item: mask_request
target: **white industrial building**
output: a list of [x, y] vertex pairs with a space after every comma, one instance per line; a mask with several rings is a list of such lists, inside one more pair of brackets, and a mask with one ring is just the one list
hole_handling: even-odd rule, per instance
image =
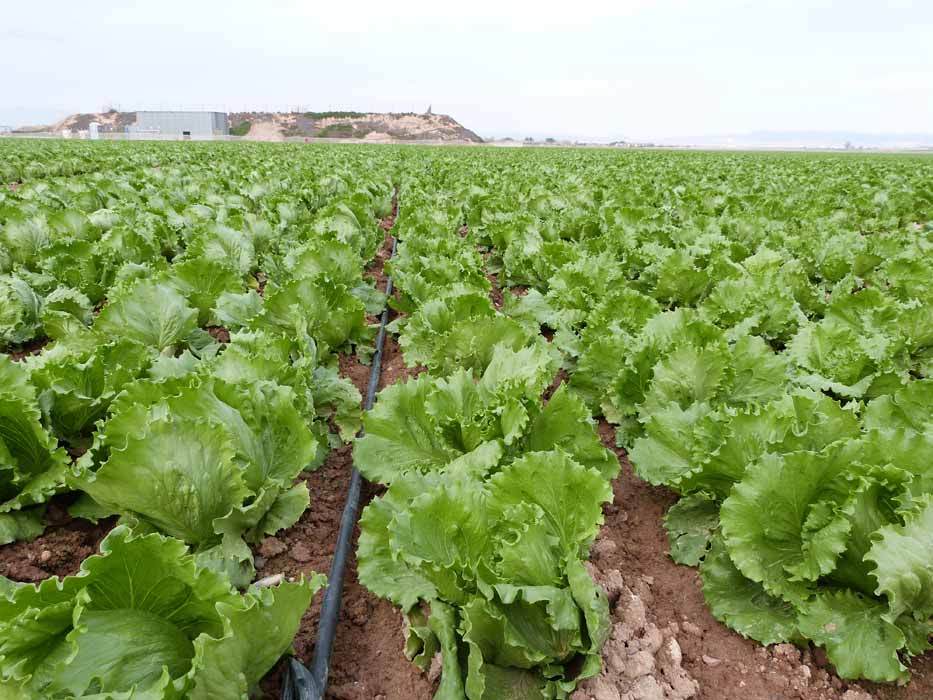
[[227, 113], [221, 112], [197, 111], [136, 111], [136, 124], [128, 128], [129, 133], [143, 138], [147, 136], [201, 139], [210, 139], [216, 136], [224, 136], [229, 134]]

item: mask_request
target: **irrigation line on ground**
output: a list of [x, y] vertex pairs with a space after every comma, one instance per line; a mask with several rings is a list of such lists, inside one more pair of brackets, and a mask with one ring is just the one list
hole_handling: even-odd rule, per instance
[[[310, 670], [294, 657], [290, 658], [286, 669], [282, 700], [323, 700], [327, 685], [332, 651], [340, 612], [344, 572], [359, 511], [362, 477], [354, 465], [351, 472], [347, 497], [341, 518], [335, 552], [322, 605], [314, 654]], [[368, 411], [373, 406], [380, 379], [382, 360], [389, 309], [387, 304], [381, 315], [364, 408]], [[387, 299], [391, 297], [393, 289], [392, 277], [388, 276], [385, 291]], [[394, 237], [389, 259], [394, 257], [397, 241]], [[357, 436], [362, 437], [362, 428]]]

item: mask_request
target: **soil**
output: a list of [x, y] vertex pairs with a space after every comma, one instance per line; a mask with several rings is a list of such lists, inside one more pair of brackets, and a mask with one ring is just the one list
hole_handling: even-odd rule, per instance
[[[661, 628], [650, 619], [648, 608], [653, 600], [651, 589], [653, 581], [650, 577], [629, 578], [627, 583], [618, 569], [601, 570], [593, 561], [586, 565], [591, 575], [607, 593], [612, 619], [611, 633], [603, 651], [604, 667], [599, 676], [586, 680], [573, 695], [573, 700], [603, 700], [618, 699], [647, 700], [652, 697], [667, 700], [683, 700], [696, 697], [700, 689], [698, 683], [684, 667], [684, 656], [677, 638], [680, 628], [676, 623]], [[601, 542], [604, 550], [612, 551], [613, 541], [608, 539]]]
[[228, 344], [230, 341], [230, 334], [228, 329], [222, 326], [207, 326], [206, 329], [213, 339], [219, 343], [224, 344]]
[[40, 354], [44, 347], [50, 343], [51, 339], [47, 337], [33, 339], [23, 344], [8, 349], [7, 353], [11, 360], [15, 362], [21, 361], [27, 357]]
[[[496, 275], [485, 270], [485, 275], [491, 286], [489, 295], [495, 309], [500, 311], [504, 302], [503, 294]], [[492, 252], [477, 243], [476, 249], [483, 259], [485, 265]], [[461, 236], [465, 236], [469, 234], [469, 229], [467, 225], [463, 225], [458, 232]]]
[[928, 653], [915, 659], [909, 665], [911, 673], [911, 680], [906, 686], [900, 687], [869, 683], [861, 684], [872, 693], [877, 700], [930, 700], [933, 696], [933, 656]]
[[494, 307], [498, 310], [502, 308], [504, 302], [503, 295], [498, 283], [497, 276], [491, 273], [486, 273], [486, 277], [492, 286], [489, 295]]
[[[381, 696], [386, 699], [429, 699], [433, 693], [432, 684], [400, 653], [404, 643], [402, 616], [391, 603], [373, 596], [356, 581], [355, 545], [359, 530], [354, 533], [352, 552], [345, 574], [341, 614], [331, 659], [327, 698], [331, 700], [367, 700]], [[352, 463], [351, 446], [345, 446], [332, 451], [324, 465], [307, 479], [311, 495], [311, 506], [296, 525], [273, 538], [267, 538], [255, 549], [263, 568], [257, 574], [262, 577], [281, 573], [289, 578], [313, 571], [329, 573]], [[295, 655], [306, 664], [311, 663], [322, 597], [319, 593], [306, 614], [293, 644]], [[273, 698], [280, 697], [284, 659], [273, 670], [262, 683], [262, 688]], [[376, 488], [364, 483], [362, 501], [367, 502], [376, 494]]]
[[363, 365], [355, 355], [340, 353], [338, 356], [338, 368], [340, 376], [350, 380], [360, 392], [361, 396], [365, 396], [368, 387], [369, 377], [371, 370], [371, 366]]
[[405, 363], [401, 348], [394, 336], [387, 335], [384, 349], [382, 369], [379, 386], [379, 390], [400, 381], [406, 381], [426, 371], [425, 367], [420, 366], [408, 367]]
[[372, 280], [377, 289], [386, 290], [387, 277], [384, 270], [384, 266], [392, 247], [393, 237], [387, 232], [385, 235], [383, 246], [377, 254], [371, 268], [366, 271], [364, 275]]
[[569, 379], [569, 376], [565, 369], [561, 368], [558, 371], [553, 381], [545, 391], [542, 397], [542, 401], [546, 404], [551, 398], [562, 383]]
[[246, 140], [257, 141], [280, 141], [284, 140], [282, 129], [285, 123], [280, 119], [270, 118], [265, 120], [253, 120], [249, 131], [245, 138]]
[[54, 498], [47, 509], [46, 518], [50, 524], [42, 535], [30, 542], [17, 542], [0, 547], [0, 574], [15, 581], [36, 583], [52, 576], [63, 577], [77, 573], [82, 562], [88, 557], [98, 552], [100, 542], [115, 525], [116, 518], [109, 518], [94, 524], [86, 520], [70, 518], [66, 509], [74, 495]]

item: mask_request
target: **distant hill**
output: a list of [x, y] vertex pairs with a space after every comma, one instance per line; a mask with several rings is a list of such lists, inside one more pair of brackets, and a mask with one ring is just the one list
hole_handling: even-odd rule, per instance
[[30, 127], [30, 130], [45, 130], [57, 132], [67, 129], [74, 131], [87, 130], [91, 122], [99, 122], [102, 131], [123, 131], [126, 126], [134, 125], [136, 118], [136, 112], [119, 112], [114, 109], [106, 112], [73, 114], [53, 125], [44, 127]]
[[[322, 112], [287, 113], [247, 112], [229, 114], [232, 132], [244, 131], [245, 137], [260, 140], [278, 140], [288, 137], [347, 138], [381, 142], [396, 141], [429, 140], [478, 143], [483, 141], [477, 134], [464, 127], [450, 116], [427, 113], [390, 113]], [[246, 123], [250, 123], [248, 129], [244, 128]]]
[[[415, 141], [421, 140], [451, 142], [482, 143], [483, 139], [448, 115], [426, 113], [305, 112], [301, 113], [262, 112], [240, 112], [227, 114], [232, 132], [249, 140], [278, 141], [291, 137], [307, 137], [363, 140], [376, 142]], [[46, 131], [59, 132], [66, 129], [77, 131], [87, 130], [91, 122], [99, 122], [101, 131], [122, 131], [136, 122], [136, 113], [111, 110], [106, 112], [73, 114], [53, 125], [25, 128], [17, 131]]]

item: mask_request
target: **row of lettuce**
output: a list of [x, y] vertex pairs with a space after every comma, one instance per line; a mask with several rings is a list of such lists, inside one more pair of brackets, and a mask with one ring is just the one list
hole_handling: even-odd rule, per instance
[[365, 435], [354, 446], [354, 462], [366, 478], [388, 488], [363, 511], [358, 549], [359, 582], [399, 606], [407, 619], [406, 655], [424, 670], [440, 652], [443, 671], [435, 698], [446, 700], [567, 698], [580, 679], [599, 672], [601, 648], [611, 628], [608, 601], [584, 566], [603, 519], [602, 506], [612, 499], [611, 481], [620, 469], [615, 455], [601, 444], [586, 405], [561, 386], [546, 402], [543, 398], [559, 368], [559, 353], [542, 338], [536, 326], [522, 324], [499, 313], [490, 300], [490, 285], [473, 242], [458, 235], [463, 223], [462, 199], [434, 185], [430, 164], [411, 157], [399, 194], [404, 204], [394, 232], [401, 241], [389, 267], [400, 296], [390, 301], [402, 313], [393, 323], [408, 365], [426, 368], [418, 377], [385, 388], [364, 420]]
[[[670, 487], [683, 497], [665, 518], [674, 560], [699, 567], [707, 603], [715, 616], [740, 633], [764, 643], [790, 642], [823, 646], [840, 676], [884, 681], [907, 680], [909, 657], [929, 650], [933, 605], [933, 271], [933, 162], [924, 158], [648, 153], [615, 156], [567, 151], [550, 154], [487, 154], [477, 158], [434, 154], [426, 162], [431, 181], [464, 211], [468, 244], [446, 241], [409, 288], [423, 297], [431, 281], [453, 279], [456, 298], [438, 306], [422, 305], [403, 333], [417, 361], [440, 368], [463, 361], [457, 353], [483, 352], [500, 337], [516, 344], [518, 325], [544, 329], [561, 355], [573, 395], [617, 427], [617, 438], [641, 478]], [[482, 274], [472, 263], [474, 245], [485, 251], [486, 267], [505, 288], [504, 319], [491, 316], [469, 289]], [[444, 335], [434, 346], [425, 342], [435, 330]]]
[[141, 167], [163, 167], [169, 164], [178, 166], [195, 165], [202, 159], [200, 150], [160, 152], [145, 147], [131, 152], [121, 142], [87, 141], [72, 141], [65, 146], [58, 140], [22, 140], [4, 139], [3, 148], [4, 157], [0, 162], [0, 188], [16, 189], [20, 184], [87, 174], [101, 171], [126, 173], [137, 170]]
[[[70, 515], [95, 521], [119, 515], [118, 525], [76, 575], [28, 586], [0, 578], [0, 698], [191, 698], [244, 697], [289, 646], [322, 576], [258, 588], [250, 545], [295, 523], [310, 503], [302, 474], [320, 466], [330, 447], [355, 434], [360, 416], [358, 390], [338, 375], [336, 352], [368, 351], [373, 334], [366, 317], [381, 310], [385, 298], [362, 273], [383, 241], [378, 219], [390, 213], [392, 185], [385, 159], [364, 152], [254, 146], [109, 144], [97, 157], [97, 173], [32, 180], [0, 196], [0, 341], [10, 355], [0, 355], [0, 542], [34, 538], [42, 532], [49, 499], [72, 491]], [[127, 165], [107, 167], [116, 152]], [[70, 144], [56, 145], [68, 157]]]

